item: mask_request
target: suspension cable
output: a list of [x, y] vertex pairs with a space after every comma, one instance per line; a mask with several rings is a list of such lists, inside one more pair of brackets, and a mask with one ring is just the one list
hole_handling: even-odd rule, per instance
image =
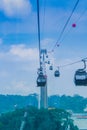
[[44, 4], [43, 13], [43, 19], [42, 28], [43, 36], [42, 37], [44, 38], [45, 27], [45, 23], [46, 13], [46, 0], [44, 0]]
[[[87, 10], [87, 8], [85, 8], [85, 9], [78, 18], [78, 19], [75, 20], [74, 23], [78, 23], [82, 17], [83, 17]], [[66, 34], [60, 42], [61, 42], [65, 39], [68, 34], [70, 34], [71, 30], [71, 27]]]
[[41, 44], [40, 31], [40, 16], [39, 11], [40, 13], [39, 6], [39, 0], [37, 0], [37, 17], [38, 29], [38, 37], [39, 49], [39, 57], [40, 69], [41, 67]]
[[77, 0], [74, 7], [72, 11], [65, 24], [59, 36], [59, 37], [56, 42], [53, 48], [50, 52], [54, 52], [53, 51], [58, 44], [66, 28], [74, 12], [79, 2], [79, 0]]
[[80, 62], [86, 61], [87, 59], [87, 57], [86, 57], [82, 59], [71, 63], [58, 66], [59, 68], [63, 68], [68, 66], [76, 64]]

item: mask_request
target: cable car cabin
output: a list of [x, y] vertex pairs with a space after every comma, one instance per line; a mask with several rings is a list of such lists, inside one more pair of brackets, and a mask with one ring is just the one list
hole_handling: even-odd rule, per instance
[[43, 74], [39, 74], [38, 78], [37, 79], [37, 87], [45, 87], [46, 83], [46, 78]]
[[48, 64], [50, 64], [50, 61], [48, 61]]
[[78, 69], [75, 74], [74, 81], [76, 86], [87, 86], [87, 72], [83, 69]]
[[51, 66], [50, 65], [49, 70], [53, 70], [53, 66]]
[[60, 75], [59, 69], [58, 71], [57, 69], [54, 73], [55, 78], [56, 77], [59, 77]]
[[46, 55], [46, 58], [48, 58], [48, 55]]

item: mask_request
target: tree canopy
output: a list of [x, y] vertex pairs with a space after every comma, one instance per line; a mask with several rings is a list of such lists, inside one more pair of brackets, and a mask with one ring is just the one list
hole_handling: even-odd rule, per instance
[[[27, 107], [27, 109], [16, 109], [15, 111], [6, 113], [5, 114], [1, 114], [0, 119], [0, 130], [20, 130], [21, 122], [24, 120], [25, 120], [25, 123], [24, 130], [63, 130], [67, 128], [68, 126], [70, 129], [71, 130], [78, 130], [77, 126], [74, 126], [73, 120], [71, 120], [70, 115], [69, 113], [65, 111], [66, 110], [51, 108], [53, 109], [38, 109], [34, 107]], [[25, 110], [27, 113], [27, 117], [24, 119], [23, 116], [24, 118], [24, 114]]]

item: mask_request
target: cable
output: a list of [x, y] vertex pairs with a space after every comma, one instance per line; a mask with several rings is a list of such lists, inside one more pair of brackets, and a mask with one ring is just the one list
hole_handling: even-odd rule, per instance
[[[87, 10], [87, 7], [81, 14], [78, 18], [79, 19], [75, 20], [75, 22], [73, 23], [75, 23], [79, 22], [82, 17], [83, 17]], [[65, 39], [68, 34], [70, 34], [72, 27], [68, 30], [68, 31], [65, 36], [60, 42], [61, 42]]]
[[44, 37], [45, 25], [45, 21], [46, 9], [46, 0], [44, 0], [44, 4], [43, 13], [43, 21], [42, 26], [43, 28], [42, 27], [43, 37]]
[[84, 9], [82, 13], [76, 21], [76, 23], [83, 17], [87, 10], [87, 8], [85, 8], [85, 11]]
[[40, 69], [41, 67], [41, 45], [40, 32], [40, 16], [39, 11], [40, 13], [39, 8], [39, 0], [37, 0], [37, 17], [38, 29], [38, 37], [39, 49], [39, 57]]
[[59, 36], [59, 37], [56, 42], [52, 50], [50, 51], [53, 52], [53, 51], [58, 44], [66, 28], [74, 12], [79, 2], [79, 0], [77, 0], [74, 7], [72, 11], [65, 24]]
[[87, 57], [86, 57], [82, 59], [68, 64], [58, 66], [59, 68], [63, 68], [71, 65], [76, 64], [85, 60], [86, 62], [87, 58]]

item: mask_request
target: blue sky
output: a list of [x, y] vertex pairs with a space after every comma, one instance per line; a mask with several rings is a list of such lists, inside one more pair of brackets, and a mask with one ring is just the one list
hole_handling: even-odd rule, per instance
[[[34, 93], [37, 92], [38, 94], [40, 89], [36, 87], [37, 69], [39, 67], [38, 52], [37, 28], [37, 16], [36, 1], [30, 0], [14, 0], [16, 1], [10, 0], [0, 0], [0, 93], [3, 94], [16, 94], [27, 95], [30, 93]], [[48, 95], [57, 94], [61, 95], [63, 94], [70, 95], [79, 94], [86, 97], [87, 95], [87, 87], [76, 87], [74, 84], [73, 79], [75, 71], [79, 68], [83, 67], [83, 63], [73, 64], [75, 65], [64, 67], [66, 68], [60, 68], [60, 72], [61, 74], [60, 78], [55, 78], [54, 76], [54, 72], [56, 68], [56, 66], [71, 63], [75, 61], [77, 61], [85, 57], [87, 57], [87, 28], [86, 30], [87, 24], [87, 1], [85, 0], [80, 0], [78, 5], [64, 33], [61, 38], [60, 43], [59, 41], [60, 46], [55, 48], [54, 53], [50, 54], [49, 53], [49, 58], [54, 66], [54, 71], [50, 72], [49, 70], [49, 66], [47, 66], [48, 84]], [[52, 49], [58, 38], [61, 32], [63, 27], [69, 16], [76, 2], [76, 0], [40, 0], [40, 13], [41, 41], [41, 48], [45, 48], [49, 51]], [[76, 23], [76, 27], [74, 29], [72, 26], [73, 23]]]

